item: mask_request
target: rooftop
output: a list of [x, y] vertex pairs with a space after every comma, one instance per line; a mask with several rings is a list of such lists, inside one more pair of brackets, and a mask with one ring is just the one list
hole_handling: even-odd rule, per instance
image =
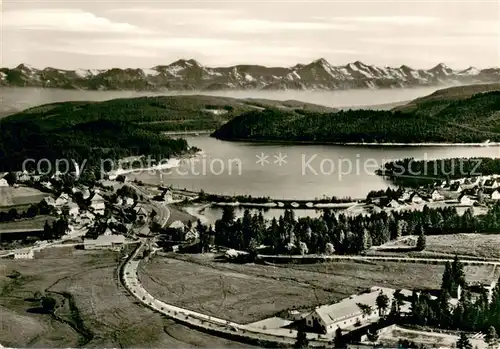
[[[321, 306], [316, 308], [315, 311], [323, 320], [327, 326], [339, 321], [362, 313], [357, 304], [359, 303], [371, 306], [373, 310], [376, 310], [376, 299], [381, 291], [391, 299], [396, 289], [392, 289], [374, 286], [370, 290], [370, 292], [352, 296], [344, 299], [339, 302], [334, 304]], [[405, 296], [411, 296], [412, 291], [408, 290], [402, 290], [402, 294]]]
[[91, 199], [92, 202], [100, 201], [104, 201], [104, 199], [100, 194], [96, 193], [95, 194]]
[[175, 229], [183, 228], [185, 227], [184, 222], [183, 224], [180, 220], [176, 220], [178, 221], [174, 221], [172, 224], [171, 223], [169, 227]]

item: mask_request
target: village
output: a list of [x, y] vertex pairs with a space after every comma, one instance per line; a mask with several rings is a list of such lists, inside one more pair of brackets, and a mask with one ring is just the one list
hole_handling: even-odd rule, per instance
[[[5, 178], [0, 178], [0, 186], [14, 190], [29, 186], [42, 190], [45, 196], [37, 205], [40, 212], [49, 212], [52, 217], [52, 227], [47, 221], [43, 228], [6, 231], [0, 230], [3, 243], [10, 247], [14, 240], [22, 241], [30, 246], [0, 251], [0, 257], [19, 259], [34, 259], [40, 250], [62, 246], [71, 246], [86, 250], [121, 250], [125, 245], [141, 243], [148, 251], [145, 263], [157, 253], [199, 252], [200, 236], [194, 221], [172, 217], [168, 205], [192, 200], [194, 196], [184, 196], [165, 187], [146, 187], [135, 181], [131, 182], [123, 175], [86, 185], [56, 174], [44, 180], [39, 176], [20, 172], [15, 174], [15, 182], [11, 185]], [[321, 343], [333, 343], [336, 338], [354, 338], [361, 333], [359, 341], [366, 344], [372, 343], [385, 333], [392, 331], [397, 323], [385, 321], [390, 310], [397, 309], [398, 316], [410, 316], [412, 298], [420, 292], [408, 289], [398, 289], [375, 285], [359, 294], [354, 294], [333, 304], [321, 305], [312, 309], [290, 310], [282, 317], [273, 317], [244, 325], [234, 323], [241, 328], [267, 335], [277, 335], [295, 338], [299, 324], [305, 324], [309, 340]], [[458, 180], [451, 182], [436, 183], [432, 188], [420, 188], [416, 190], [402, 189], [370, 195], [365, 202], [358, 203], [367, 213], [385, 210], [417, 210], [427, 206], [440, 207], [449, 206], [466, 209], [487, 208], [487, 202], [499, 200], [500, 176]], [[490, 303], [498, 278], [494, 276], [478, 284], [467, 284], [468, 289], [475, 289], [476, 294], [487, 293]], [[213, 246], [210, 251], [222, 251], [227, 260], [234, 262], [239, 254], [245, 252], [226, 249], [219, 250]], [[461, 294], [459, 290], [455, 297], [448, 299], [451, 310], [460, 303]], [[479, 344], [484, 343], [485, 333], [478, 333], [474, 338]], [[355, 211], [353, 206], [341, 212]], [[430, 299], [435, 301], [439, 295], [434, 295]], [[137, 280], [129, 286], [138, 285]], [[163, 234], [157, 234], [161, 227]]]
[[[128, 183], [128, 179], [125, 175], [116, 176], [87, 185], [72, 180], [73, 186], [63, 185], [63, 177], [57, 173], [48, 178], [25, 172], [16, 172], [12, 177], [15, 183], [9, 184], [6, 173], [0, 176], [0, 188], [7, 188], [14, 192], [21, 187], [34, 187], [46, 194], [38, 204], [51, 214], [47, 217], [52, 221], [63, 217], [67, 223], [65, 233], [56, 240], [42, 238], [44, 228], [40, 226], [26, 229], [17, 229], [15, 225], [10, 225], [10, 231], [0, 229], [0, 242], [4, 243], [17, 240], [28, 241], [31, 233], [34, 242], [33, 246], [15, 249], [8, 253], [15, 258], [33, 258], [34, 252], [50, 245], [72, 242], [86, 249], [115, 248], [131, 242], [136, 242], [139, 237], [152, 237], [149, 223], [154, 222], [158, 207], [150, 204], [152, 202], [160, 203], [164, 206], [197, 200], [198, 196], [191, 192], [175, 191], [162, 185], [155, 187], [142, 187], [136, 183]], [[385, 211], [420, 210], [426, 207], [454, 207], [462, 213], [469, 209], [476, 215], [487, 213], [487, 203], [500, 201], [500, 176], [478, 176], [478, 177], [438, 182], [426, 188], [389, 190], [370, 193], [366, 200], [357, 202], [335, 212], [349, 215], [370, 214]], [[166, 232], [170, 232], [169, 243], [162, 245], [170, 251], [178, 251], [184, 246], [192, 247], [199, 239], [199, 235], [195, 227], [197, 218], [186, 214], [182, 220], [170, 220]], [[165, 236], [161, 237], [156, 236], [155, 241], [165, 242]], [[259, 208], [259, 204], [252, 203], [251, 206]], [[267, 204], [262, 204], [263, 209], [269, 208]], [[178, 231], [182, 231], [181, 236], [175, 236]], [[26, 217], [21, 221], [30, 221]], [[65, 176], [66, 180], [72, 176]]]
[[[121, 176], [117, 179], [101, 181], [87, 185], [75, 182], [71, 186], [62, 183], [70, 177], [63, 178], [55, 173], [49, 180], [41, 180], [41, 176], [19, 172], [15, 174], [15, 183], [11, 187], [5, 178], [0, 178], [0, 187], [16, 192], [31, 187], [38, 189], [43, 193], [43, 199], [38, 203], [33, 204], [39, 211], [49, 213], [43, 216], [47, 218], [45, 226], [41, 225], [18, 229], [15, 222], [24, 223], [29, 222], [31, 218], [15, 217], [11, 218], [12, 222], [7, 222], [0, 226], [0, 242], [6, 244], [17, 241], [21, 244], [32, 245], [28, 247], [6, 250], [0, 255], [13, 257], [15, 259], [33, 259], [36, 251], [56, 245], [67, 245], [71, 243], [79, 248], [88, 249], [118, 249], [125, 244], [136, 243], [140, 237], [147, 237], [151, 236], [150, 227], [150, 222], [157, 222], [159, 208], [168, 204], [183, 201], [181, 197], [175, 196], [166, 188], [154, 190], [156, 194], [151, 201], [147, 195], [154, 195], [140, 191], [133, 185], [128, 185], [126, 176]], [[65, 221], [64, 233], [56, 238], [47, 232], [51, 226], [48, 222]], [[179, 221], [175, 221], [172, 226], [177, 227], [184, 224]], [[152, 200], [158, 205], [151, 205]], [[27, 224], [19, 224], [20, 227]]]

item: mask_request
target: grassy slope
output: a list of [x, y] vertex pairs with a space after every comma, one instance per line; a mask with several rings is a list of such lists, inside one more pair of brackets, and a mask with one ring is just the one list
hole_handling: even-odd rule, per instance
[[[430, 96], [409, 103], [407, 108], [397, 108], [391, 111], [356, 110], [325, 114], [315, 113], [307, 113], [300, 115], [273, 110], [267, 110], [262, 112], [254, 111], [240, 115], [218, 129], [213, 135], [221, 139], [268, 140], [320, 142], [403, 142], [483, 142], [488, 139], [492, 141], [500, 141], [500, 91], [499, 84], [492, 84], [441, 90]], [[493, 92], [474, 94], [480, 91], [493, 91]]]
[[[193, 310], [238, 322], [246, 323], [267, 318], [287, 309], [310, 309], [317, 305], [332, 303], [373, 286], [414, 289], [435, 289], [440, 287], [444, 266], [420, 264], [385, 262], [373, 262], [361, 263], [350, 261], [315, 264], [262, 265], [258, 264], [240, 264], [222, 263], [215, 261], [211, 255], [173, 255], [174, 259], [157, 256], [139, 272], [141, 283], [154, 296], [164, 301]], [[465, 267], [466, 278], [471, 281], [492, 277], [493, 267]]]
[[[37, 307], [38, 303], [27, 300], [36, 292], [44, 290], [62, 302], [61, 292], [69, 294], [73, 300], [84, 328], [92, 333], [92, 339], [84, 346], [88, 348], [119, 347], [124, 348], [250, 348], [251, 346], [219, 338], [190, 329], [145, 308], [129, 295], [116, 278], [117, 253], [106, 251], [96, 251], [90, 252], [73, 250], [69, 248], [59, 248], [46, 251], [40, 259], [24, 261], [4, 260], [0, 267], [0, 344], [9, 347], [51, 347], [55, 348], [74, 347], [82, 343], [82, 335], [68, 324], [53, 319], [48, 315], [31, 312], [27, 310]], [[63, 320], [75, 322], [76, 318], [67, 308], [68, 298], [66, 297], [65, 305], [56, 312]], [[14, 269], [22, 274], [16, 282], [6, 276]]]

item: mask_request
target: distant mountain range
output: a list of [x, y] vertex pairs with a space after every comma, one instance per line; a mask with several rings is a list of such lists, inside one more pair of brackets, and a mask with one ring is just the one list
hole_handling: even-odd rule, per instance
[[308, 64], [298, 64], [292, 67], [268, 67], [257, 65], [239, 65], [228, 67], [207, 67], [192, 59], [188, 60], [180, 59], [168, 65], [159, 65], [152, 68], [89, 70], [91, 69], [64, 70], [50, 67], [42, 69], [38, 69], [22, 64], [14, 68], [0, 68], [0, 86], [17, 86], [97, 90], [143, 90], [147, 91], [164, 90], [193, 90], [204, 91], [250, 89], [275, 90], [307, 90], [341, 90], [359, 88], [395, 88], [425, 86], [437, 86], [445, 84], [464, 84], [500, 82], [500, 68], [479, 69], [472, 67], [461, 71], [452, 69], [441, 63], [428, 70], [414, 69], [404, 65], [397, 68], [368, 65], [358, 61], [342, 66], [333, 66], [324, 59], [318, 59]]

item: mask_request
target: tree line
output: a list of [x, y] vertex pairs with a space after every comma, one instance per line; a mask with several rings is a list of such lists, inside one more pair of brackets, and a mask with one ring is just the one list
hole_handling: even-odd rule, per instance
[[236, 219], [233, 206], [224, 207], [221, 219], [217, 220], [213, 231], [215, 244], [241, 250], [251, 250], [253, 246], [265, 245], [270, 247], [273, 253], [284, 253], [321, 254], [325, 253], [358, 254], [368, 249], [373, 245], [382, 245], [401, 236], [414, 235], [419, 237], [415, 249], [425, 249], [427, 235], [487, 232], [497, 232], [500, 227], [500, 204], [493, 205], [487, 214], [479, 217], [474, 215], [472, 209], [468, 209], [463, 215], [459, 215], [455, 207], [434, 208], [424, 207], [422, 211], [383, 211], [366, 216], [362, 215], [348, 216], [342, 213], [337, 215], [330, 210], [325, 210], [319, 218], [303, 217], [296, 219], [293, 210], [287, 210], [278, 219], [274, 218], [269, 222], [264, 219], [262, 212], [251, 214], [249, 210], [245, 210], [243, 217]]
[[19, 219], [32, 218], [36, 217], [38, 215], [47, 215], [52, 213], [51, 209], [45, 205], [41, 203], [37, 203], [29, 206], [25, 211], [19, 212], [16, 208], [12, 208], [7, 211], [0, 211], [0, 223], [11, 222]]
[[47, 158], [48, 162], [39, 162], [40, 168], [29, 162], [27, 171], [38, 170], [49, 173], [55, 172], [55, 164], [58, 159], [74, 160], [80, 164], [86, 161], [84, 171], [89, 172], [100, 178], [101, 160], [110, 159], [118, 164], [118, 160], [130, 156], [150, 155], [152, 159], [159, 160], [186, 153], [189, 149], [187, 142], [183, 139], [172, 139], [129, 122], [117, 120], [105, 120], [101, 119], [78, 123], [68, 115], [69, 125], [52, 124], [50, 117], [46, 122], [42, 119], [37, 122], [30, 119], [3, 119], [0, 123], [0, 171], [20, 171], [25, 160], [30, 158], [36, 161]]
[[[424, 105], [418, 105], [416, 110], [410, 112], [366, 110], [343, 110], [332, 113], [316, 113], [310, 112], [300, 115], [277, 109], [267, 109], [263, 111], [252, 111], [241, 114], [219, 128], [214, 134], [217, 138], [229, 140], [253, 140], [309, 142], [329, 142], [348, 143], [352, 142], [389, 143], [453, 142], [460, 143], [483, 142], [488, 139], [495, 141], [500, 140], [500, 136], [494, 131], [500, 128], [499, 121], [490, 119], [486, 122], [480, 123], [500, 109], [500, 92], [496, 91], [477, 95], [471, 98], [454, 103], [447, 101], [439, 101]], [[457, 115], [460, 115], [461, 122], [457, 122]]]
[[500, 159], [494, 158], [476, 157], [478, 158], [455, 158], [431, 160], [417, 160], [413, 158], [406, 158], [386, 163], [379, 174], [392, 178], [402, 185], [426, 183], [425, 176], [432, 181], [438, 178], [445, 180], [450, 180], [471, 177], [484, 176], [500, 174]]
[[[411, 311], [409, 320], [414, 324], [419, 325], [426, 325], [451, 330], [474, 331], [481, 331], [484, 333], [490, 333], [493, 338], [500, 329], [500, 279], [492, 291], [491, 300], [484, 288], [479, 287], [477, 292], [472, 292], [472, 288], [467, 285], [463, 268], [463, 264], [456, 257], [453, 262], [446, 264], [442, 279], [442, 283], [439, 294], [436, 298], [432, 298], [430, 294], [426, 292], [418, 293], [414, 292], [411, 298]], [[459, 297], [456, 307], [451, 305], [450, 299]]]

